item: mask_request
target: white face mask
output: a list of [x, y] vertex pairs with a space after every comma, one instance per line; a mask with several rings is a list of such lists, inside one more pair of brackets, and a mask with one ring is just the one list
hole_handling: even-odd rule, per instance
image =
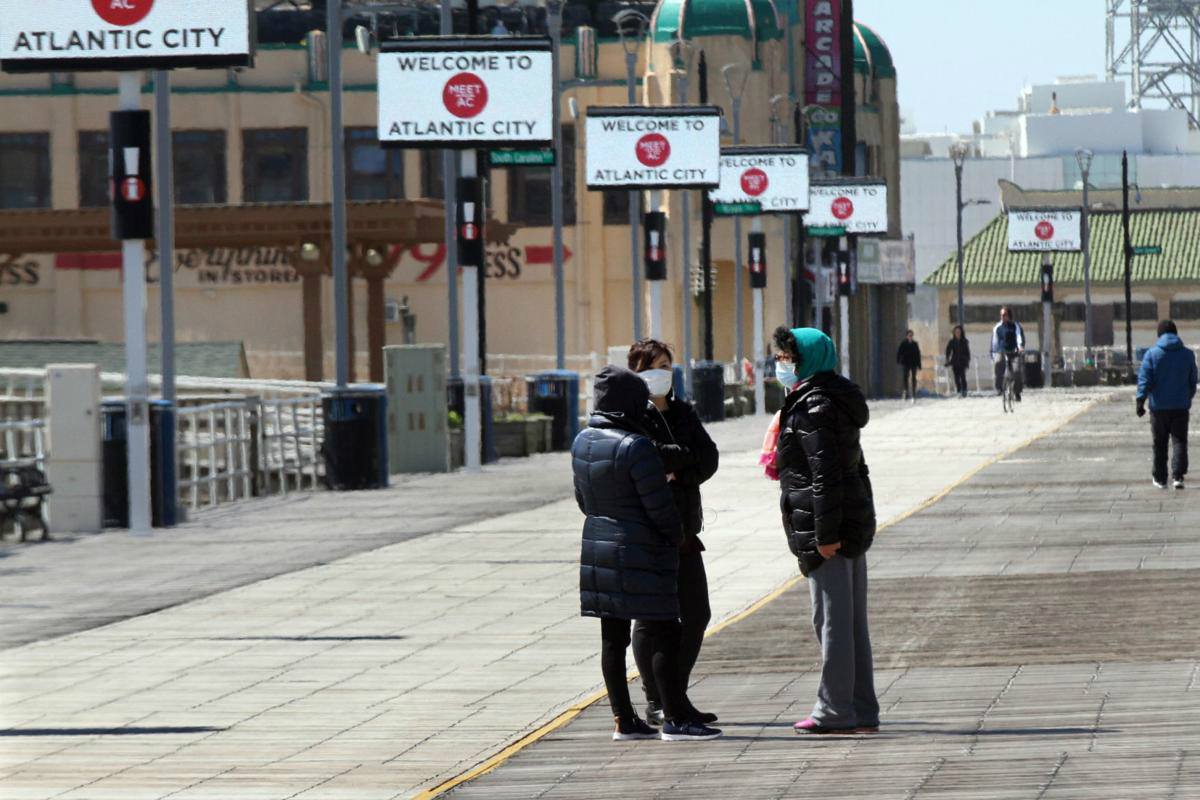
[[666, 369], [651, 369], [639, 373], [639, 376], [644, 380], [648, 387], [651, 396], [658, 397], [665, 397], [672, 388], [674, 375], [672, 370]]
[[795, 386], [799, 381], [794, 363], [778, 361], [775, 364], [776, 377], [785, 388], [789, 390]]

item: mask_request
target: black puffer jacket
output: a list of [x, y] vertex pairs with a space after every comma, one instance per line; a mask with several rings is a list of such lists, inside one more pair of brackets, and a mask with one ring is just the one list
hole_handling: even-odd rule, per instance
[[869, 472], [860, 447], [860, 431], [868, 422], [869, 412], [864, 395], [856, 384], [832, 372], [821, 372], [802, 382], [787, 397], [782, 411], [778, 453], [781, 487], [781, 508], [784, 528], [792, 553], [798, 557], [803, 574], [808, 575], [825, 561], [817, 551], [818, 544], [843, 543], [839, 553], [852, 559], [866, 552], [874, 539], [876, 520]]
[[648, 432], [654, 440], [667, 473], [676, 476], [670, 485], [683, 525], [685, 539], [680, 552], [700, 552], [705, 549], [698, 536], [703, 526], [703, 515], [700, 486], [714, 475], [718, 468], [719, 452], [691, 404], [671, 397], [666, 410], [661, 412], [651, 404], [646, 411], [646, 424]]
[[644, 417], [649, 394], [644, 380], [626, 369], [609, 366], [600, 371], [595, 381], [595, 410], [588, 427], [577, 436], [572, 448], [575, 491], [580, 508], [587, 517], [583, 530], [580, 575], [581, 613], [585, 616], [651, 620], [678, 618], [677, 581], [679, 545], [683, 538], [681, 523], [666, 477], [666, 471], [653, 441], [645, 434]]

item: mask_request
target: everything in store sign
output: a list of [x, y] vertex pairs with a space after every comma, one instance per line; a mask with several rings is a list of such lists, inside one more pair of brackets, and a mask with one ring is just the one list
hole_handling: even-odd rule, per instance
[[588, 189], [635, 188], [655, 189], [668, 188], [711, 188], [720, 184], [720, 109], [714, 106], [622, 107], [593, 107], [587, 109], [586, 130], [586, 173]]
[[247, 0], [223, 0], [219, 3], [191, 0], [0, 0], [0, 70], [7, 72], [86, 71], [134, 70], [151, 68], [252, 66], [255, 36], [251, 3]]
[[719, 215], [724, 207], [748, 207], [754, 210], [730, 213], [752, 213], [759, 214], [804, 212], [809, 208], [809, 163], [807, 153], [801, 148], [793, 146], [722, 147], [720, 163], [720, 185], [708, 194]]
[[378, 61], [378, 139], [385, 145], [412, 147], [451, 147], [549, 145], [553, 143], [553, 72], [550, 40], [545, 37], [511, 37], [488, 39], [456, 39], [448, 37], [415, 37], [385, 44]]

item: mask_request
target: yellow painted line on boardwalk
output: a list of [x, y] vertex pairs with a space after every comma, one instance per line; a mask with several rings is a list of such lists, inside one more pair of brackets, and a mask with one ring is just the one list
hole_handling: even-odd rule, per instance
[[[545, 724], [519, 739], [467, 771], [415, 796], [417, 800], [430, 800], [493, 771], [524, 749], [567, 725], [591, 706], [607, 697], [607, 690], [600, 690], [576, 703]], [[929, 508], [983, 470], [1005, 459], [1039, 440], [1060, 430], [1091, 409], [1104, 398], [1096, 398], [1053, 427], [1039, 433], [978, 465], [923, 502], [879, 525], [877, 531], [881, 532]], [[804, 576], [798, 575], [789, 579], [768, 594], [741, 611], [710, 627], [704, 635], [708, 638], [756, 613], [802, 581]], [[639, 674], [633, 670], [627, 678], [632, 682]]]

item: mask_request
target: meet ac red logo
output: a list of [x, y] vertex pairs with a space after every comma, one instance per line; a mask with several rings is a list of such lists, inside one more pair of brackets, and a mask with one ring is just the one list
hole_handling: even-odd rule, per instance
[[660, 167], [670, 158], [671, 149], [669, 141], [660, 133], [650, 133], [643, 136], [637, 141], [635, 151], [639, 162], [648, 167]]
[[469, 72], [461, 72], [450, 78], [446, 83], [443, 90], [443, 102], [447, 110], [455, 116], [465, 119], [475, 117], [483, 111], [489, 99], [487, 86], [479, 76]]
[[752, 197], [757, 197], [764, 193], [768, 187], [769, 183], [767, 174], [762, 170], [758, 168], [750, 168], [743, 173], [741, 177], [741, 186], [744, 193]]
[[1055, 230], [1052, 224], [1047, 220], [1041, 220], [1035, 227], [1035, 234], [1040, 241], [1049, 241], [1054, 237]]
[[847, 220], [854, 214], [854, 205], [851, 199], [844, 196], [836, 198], [832, 203], [831, 208], [833, 216], [839, 220]]
[[106, 22], [115, 26], [125, 27], [139, 23], [151, 12], [155, 0], [91, 0], [95, 12]]

